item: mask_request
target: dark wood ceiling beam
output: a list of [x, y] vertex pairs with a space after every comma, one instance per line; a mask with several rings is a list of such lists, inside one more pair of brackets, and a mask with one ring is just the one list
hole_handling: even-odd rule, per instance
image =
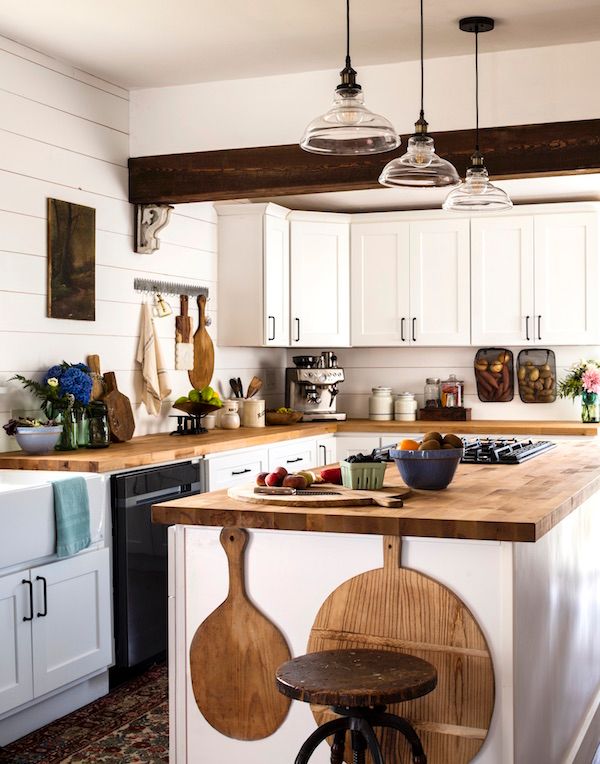
[[[170, 204], [378, 188], [378, 175], [386, 162], [405, 151], [406, 139], [397, 151], [370, 156], [350, 157], [320, 156], [304, 152], [297, 144], [139, 157], [129, 159], [130, 201], [137, 204], [159, 203]], [[489, 128], [480, 130], [480, 142], [490, 174], [495, 178], [512, 178], [593, 172], [600, 170], [600, 119]], [[468, 165], [474, 142], [473, 129], [433, 133], [437, 153], [455, 165], [462, 175]]]

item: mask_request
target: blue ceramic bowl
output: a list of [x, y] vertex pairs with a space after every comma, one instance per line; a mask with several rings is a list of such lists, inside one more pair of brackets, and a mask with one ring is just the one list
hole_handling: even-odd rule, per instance
[[463, 453], [463, 448], [454, 448], [452, 449], [428, 450], [423, 451], [413, 450], [390, 450], [390, 456], [394, 461], [403, 480], [409, 488], [428, 490], [437, 490], [444, 489], [451, 483]]
[[46, 426], [35, 427], [17, 427], [15, 436], [18, 444], [23, 451], [33, 454], [42, 454], [53, 450], [58, 441], [63, 429], [63, 425], [44, 427]]

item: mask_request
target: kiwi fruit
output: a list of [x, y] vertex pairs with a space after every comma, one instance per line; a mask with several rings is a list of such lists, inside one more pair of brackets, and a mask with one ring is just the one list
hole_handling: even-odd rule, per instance
[[426, 450], [439, 450], [441, 447], [440, 441], [436, 439], [425, 439], [419, 447], [419, 450], [425, 451]]
[[435, 431], [427, 432], [423, 437], [423, 443], [428, 442], [426, 441], [434, 440], [441, 444], [443, 442], [443, 438], [440, 433]]
[[463, 443], [461, 438], [454, 434], [450, 433], [444, 436], [443, 441], [443, 447], [458, 448], [463, 448]]

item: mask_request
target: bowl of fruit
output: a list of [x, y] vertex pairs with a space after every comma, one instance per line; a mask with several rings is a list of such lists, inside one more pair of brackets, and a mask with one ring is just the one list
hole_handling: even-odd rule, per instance
[[222, 402], [218, 393], [212, 387], [208, 386], [199, 391], [195, 389], [190, 390], [188, 396], [179, 397], [173, 404], [173, 408], [184, 412], [189, 415], [199, 417], [216, 410], [222, 407]]
[[286, 407], [281, 407], [275, 410], [266, 410], [266, 424], [274, 426], [279, 425], [289, 425], [298, 423], [302, 419], [303, 413]]
[[447, 488], [453, 479], [458, 465], [463, 454], [463, 442], [461, 438], [453, 434], [448, 434], [444, 436], [437, 432], [427, 432], [420, 443], [406, 438], [398, 444], [398, 449], [391, 449], [389, 455], [394, 461], [403, 480], [409, 488], [427, 490], [438, 490]]

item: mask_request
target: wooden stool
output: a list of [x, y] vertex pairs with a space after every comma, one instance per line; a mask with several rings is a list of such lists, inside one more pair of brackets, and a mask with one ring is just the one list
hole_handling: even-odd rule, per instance
[[364, 764], [366, 749], [370, 752], [374, 764], [385, 764], [373, 727], [385, 727], [394, 729], [403, 734], [412, 749], [413, 764], [426, 764], [427, 760], [418, 735], [408, 720], [386, 712], [386, 704], [415, 699], [432, 691], [437, 685], [437, 670], [432, 664], [415, 656], [394, 652], [364, 649], [331, 650], [307, 654], [282, 664], [276, 671], [277, 687], [282, 694], [301, 701], [331, 706], [333, 711], [342, 717], [325, 723], [312, 733], [302, 746], [295, 760], [295, 764], [306, 764], [319, 744], [329, 736], [334, 735], [330, 764], [343, 764], [346, 731], [350, 731], [353, 757], [353, 764]]

